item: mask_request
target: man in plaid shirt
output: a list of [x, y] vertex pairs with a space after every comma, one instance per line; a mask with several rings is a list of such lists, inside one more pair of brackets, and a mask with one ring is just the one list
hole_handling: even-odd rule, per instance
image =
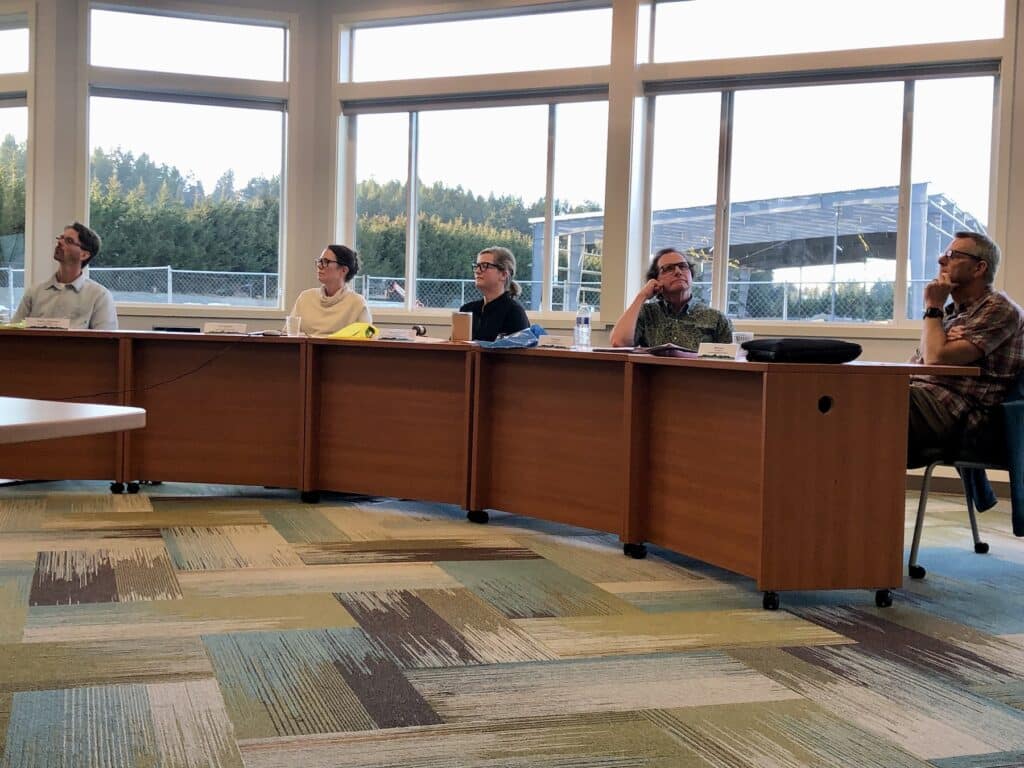
[[[925, 466], [937, 448], [945, 452], [961, 443], [965, 428], [973, 433], [1002, 430], [992, 408], [1003, 402], [1012, 391], [1024, 364], [1024, 314], [1019, 306], [1004, 293], [994, 291], [992, 285], [1000, 260], [1000, 247], [986, 235], [972, 232], [957, 232], [949, 247], [939, 258], [940, 274], [924, 288], [925, 311], [919, 347], [912, 359], [915, 363], [977, 366], [982, 370], [979, 377], [943, 376], [915, 376], [911, 379], [907, 467]], [[992, 444], [997, 441], [984, 439], [979, 444]]]

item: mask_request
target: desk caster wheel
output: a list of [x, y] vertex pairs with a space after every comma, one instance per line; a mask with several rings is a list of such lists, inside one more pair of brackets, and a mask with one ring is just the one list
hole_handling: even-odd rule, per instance
[[974, 549], [975, 553], [980, 554], [987, 554], [989, 551], [989, 544], [985, 542], [979, 542], [974, 545]]
[[125, 489], [125, 484], [120, 482], [112, 482], [110, 485], [110, 490], [112, 494], [119, 495], [124, 493]]
[[766, 591], [763, 595], [762, 605], [764, 610], [769, 610], [773, 611], [778, 609], [780, 605], [780, 598], [777, 592], [771, 591]]
[[302, 503], [311, 504], [317, 504], [320, 500], [320, 492], [315, 490], [310, 491], [300, 491], [300, 498]]
[[140, 483], [136, 482], [129, 482], [127, 485], [127, 492], [130, 494], [138, 494], [140, 490]]
[[891, 607], [893, 600], [893, 595], [891, 590], [887, 589], [878, 589], [875, 594], [875, 605], [880, 608]]
[[917, 565], [910, 565], [908, 568], [908, 572], [911, 579], [919, 580], [924, 578], [926, 575], [926, 570], [923, 566]]
[[634, 559], [644, 559], [647, 554], [647, 547], [642, 543], [623, 543], [623, 550], [624, 554]]
[[478, 524], [485, 524], [489, 522], [489, 516], [486, 510], [468, 510], [466, 516], [469, 521]]

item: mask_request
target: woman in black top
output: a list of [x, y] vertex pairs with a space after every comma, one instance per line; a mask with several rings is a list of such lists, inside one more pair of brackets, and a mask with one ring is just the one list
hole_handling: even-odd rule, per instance
[[501, 334], [507, 335], [528, 328], [529, 324], [525, 309], [513, 298], [521, 294], [521, 288], [514, 279], [516, 266], [515, 257], [508, 248], [493, 246], [480, 251], [473, 266], [476, 286], [483, 295], [482, 299], [464, 304], [459, 311], [472, 313], [472, 340], [493, 341]]

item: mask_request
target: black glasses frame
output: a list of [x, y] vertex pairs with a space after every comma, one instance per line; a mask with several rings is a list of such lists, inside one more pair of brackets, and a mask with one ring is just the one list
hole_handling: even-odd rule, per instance
[[471, 265], [471, 270], [476, 273], [481, 273], [489, 269], [495, 269], [504, 273], [504, 268], [497, 264], [486, 262], [473, 262]]

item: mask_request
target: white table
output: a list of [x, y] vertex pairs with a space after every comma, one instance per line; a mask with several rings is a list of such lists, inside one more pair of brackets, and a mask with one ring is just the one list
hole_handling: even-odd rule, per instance
[[0, 444], [24, 442], [126, 430], [144, 427], [146, 423], [146, 411], [141, 408], [51, 401], [9, 397], [0, 397]]

